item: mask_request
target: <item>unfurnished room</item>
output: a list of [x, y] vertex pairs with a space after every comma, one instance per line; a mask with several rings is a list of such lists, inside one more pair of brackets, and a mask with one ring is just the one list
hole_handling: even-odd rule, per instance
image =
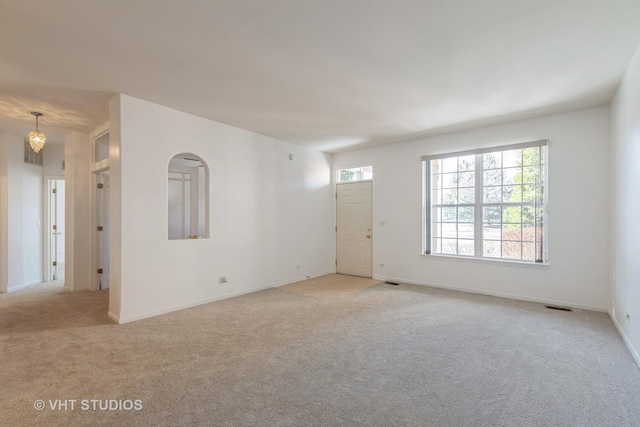
[[134, 0], [128, 1], [0, 0], [0, 401], [0, 426], [138, 425], [161, 426], [640, 426], [640, 3], [636, 0], [366, 0]]

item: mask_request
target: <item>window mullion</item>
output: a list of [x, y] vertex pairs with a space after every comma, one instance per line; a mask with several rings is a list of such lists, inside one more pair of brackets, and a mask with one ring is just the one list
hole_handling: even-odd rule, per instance
[[474, 257], [482, 257], [482, 211], [483, 189], [483, 154], [476, 154], [475, 161], [475, 196], [474, 219]]

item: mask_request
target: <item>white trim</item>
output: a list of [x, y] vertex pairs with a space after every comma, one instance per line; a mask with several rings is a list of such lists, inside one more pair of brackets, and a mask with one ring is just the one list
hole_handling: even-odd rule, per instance
[[522, 143], [517, 143], [483, 148], [456, 152], [450, 152], [439, 154], [422, 156], [422, 161], [427, 161], [447, 158], [458, 157], [481, 154], [489, 153], [497, 151], [506, 151], [536, 147], [548, 146], [550, 142], [546, 139]]
[[[375, 168], [373, 164], [368, 164], [366, 165], [355, 166], [349, 167], [345, 167], [335, 168], [334, 172], [336, 184], [356, 183], [360, 182], [373, 181], [374, 172]], [[362, 179], [346, 181], [340, 181], [340, 174], [339, 174], [341, 170], [361, 169], [366, 167], [371, 167], [371, 172], [372, 178], [366, 179]]]
[[91, 171], [92, 173], [96, 173], [109, 169], [109, 160], [108, 158], [98, 162], [94, 162], [91, 167]]
[[108, 132], [110, 127], [109, 125], [109, 121], [106, 121], [95, 129], [88, 135], [91, 140], [96, 139]]
[[[120, 324], [127, 323], [177, 311], [202, 305], [230, 298], [277, 287], [307, 279], [306, 276], [304, 278], [281, 282], [247, 290], [229, 293], [224, 295], [204, 300], [174, 306], [152, 311], [138, 315], [132, 316], [117, 316], [109, 311], [107, 315], [111, 319]], [[317, 277], [326, 274], [332, 274], [330, 273], [323, 273], [312, 277]]]
[[375, 279], [380, 280], [387, 280], [396, 282], [445, 289], [475, 294], [485, 295], [509, 299], [556, 305], [578, 309], [602, 312], [608, 312], [608, 307], [602, 307], [579, 304], [571, 302], [549, 299], [525, 296], [521, 295], [498, 292], [487, 291], [479, 289], [474, 289], [453, 285], [448, 285], [430, 282], [422, 282], [400, 278], [380, 276], [374, 276]]
[[99, 258], [99, 242], [97, 228], [99, 221], [98, 215], [100, 214], [97, 206], [98, 200], [97, 186], [99, 179], [99, 175], [104, 172], [110, 170], [110, 160], [112, 148], [111, 137], [109, 139], [109, 155], [103, 160], [96, 162], [96, 140], [110, 132], [110, 122], [106, 121], [95, 129], [89, 134], [90, 150], [91, 155], [90, 162], [90, 195], [89, 193], [91, 231], [90, 232], [90, 278], [88, 288], [90, 290], [95, 291], [100, 289], [99, 281], [99, 277], [96, 272], [99, 267], [100, 262]]
[[518, 267], [537, 268], [550, 268], [551, 264], [548, 262], [541, 263], [521, 261], [513, 259], [480, 257], [467, 256], [447, 254], [421, 254], [421, 257], [425, 259], [433, 259], [449, 261], [463, 261], [467, 262], [469, 261], [477, 263], [488, 264], [505, 265]]
[[625, 333], [623, 329], [613, 314], [609, 309], [608, 314], [617, 330], [631, 354], [637, 365], [640, 367], [640, 354], [635, 348], [630, 340]]
[[7, 291], [5, 292], [9, 293], [17, 291], [39, 284], [44, 283], [42, 280], [35, 280], [37, 281], [33, 281], [25, 283], [24, 284], [12, 287], [8, 287]]
[[121, 323], [120, 320], [119, 316], [118, 316], [114, 314], [110, 311], [108, 311], [107, 316], [109, 318], [119, 324]]
[[30, 286], [26, 284], [22, 284], [24, 285], [20, 285], [13, 287], [8, 287], [6, 293], [10, 293], [24, 289]]

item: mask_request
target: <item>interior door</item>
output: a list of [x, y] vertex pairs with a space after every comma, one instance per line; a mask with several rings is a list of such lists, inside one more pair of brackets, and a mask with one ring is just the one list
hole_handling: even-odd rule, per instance
[[337, 250], [336, 273], [366, 277], [372, 277], [372, 182], [366, 182], [337, 184], [337, 211], [336, 216], [337, 227], [336, 231], [337, 237]]
[[99, 248], [99, 268], [98, 272], [100, 289], [108, 289], [110, 277], [110, 260], [109, 253], [110, 243], [109, 239], [110, 221], [109, 213], [110, 195], [110, 180], [109, 171], [103, 171], [98, 174], [98, 196], [97, 198], [99, 206], [98, 211], [98, 230], [99, 236], [98, 240]]
[[65, 180], [49, 179], [49, 216], [50, 232], [49, 245], [50, 267], [48, 280], [52, 281], [59, 280], [64, 280], [65, 264]]

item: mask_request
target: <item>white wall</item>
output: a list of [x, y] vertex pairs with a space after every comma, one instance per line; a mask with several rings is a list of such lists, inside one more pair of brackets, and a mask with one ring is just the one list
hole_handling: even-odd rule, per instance
[[[330, 174], [331, 155], [311, 150], [123, 95], [117, 95], [110, 104], [110, 160], [112, 180], [111, 191], [112, 208], [111, 291], [121, 296], [110, 299], [110, 317], [124, 322], [300, 279], [333, 272], [333, 192]], [[168, 241], [167, 236], [167, 165], [173, 155], [187, 151], [200, 156], [208, 165], [210, 173], [210, 239]], [[228, 276], [230, 283], [219, 283], [221, 276]], [[118, 237], [121, 241], [119, 254], [116, 243]], [[289, 161], [289, 154], [294, 154], [294, 161]]]
[[65, 244], [65, 290], [70, 291], [86, 290], [90, 288], [91, 258], [91, 175], [90, 171], [91, 149], [88, 133], [73, 132], [65, 135], [64, 153], [65, 157], [65, 229], [66, 233]]
[[42, 256], [43, 240], [42, 228], [43, 220], [42, 190], [43, 182], [43, 168], [24, 163], [24, 137], [9, 133], [0, 133], [0, 292], [17, 290], [32, 284], [41, 283], [43, 276], [43, 260]]
[[22, 194], [21, 167], [20, 162], [22, 157], [23, 138], [9, 133], [0, 133], [0, 293], [20, 288], [24, 285], [23, 275], [22, 232]]
[[[613, 201], [612, 226], [614, 238], [612, 249], [613, 262], [612, 317], [636, 360], [640, 365], [640, 191], [640, 47], [632, 60], [611, 106]], [[625, 318], [628, 312], [630, 319]]]
[[65, 159], [65, 148], [64, 144], [47, 144], [43, 150], [43, 162], [44, 168], [42, 173], [46, 176], [64, 177], [65, 172], [62, 166], [62, 164]]
[[[22, 242], [23, 274], [23, 281], [25, 285], [29, 285], [42, 282], [43, 278], [43, 173], [43, 167], [22, 163], [22, 230], [23, 238]], [[21, 157], [20, 161], [24, 162]]]
[[[609, 304], [610, 266], [608, 253], [609, 243], [609, 124], [606, 106], [426, 138], [419, 140], [342, 153], [334, 155], [334, 169], [374, 164], [373, 251], [374, 277], [420, 284], [427, 284], [522, 299], [555, 303], [570, 306], [606, 310]], [[421, 156], [537, 140], [549, 140], [549, 267], [466, 260], [422, 255], [422, 195]]]

